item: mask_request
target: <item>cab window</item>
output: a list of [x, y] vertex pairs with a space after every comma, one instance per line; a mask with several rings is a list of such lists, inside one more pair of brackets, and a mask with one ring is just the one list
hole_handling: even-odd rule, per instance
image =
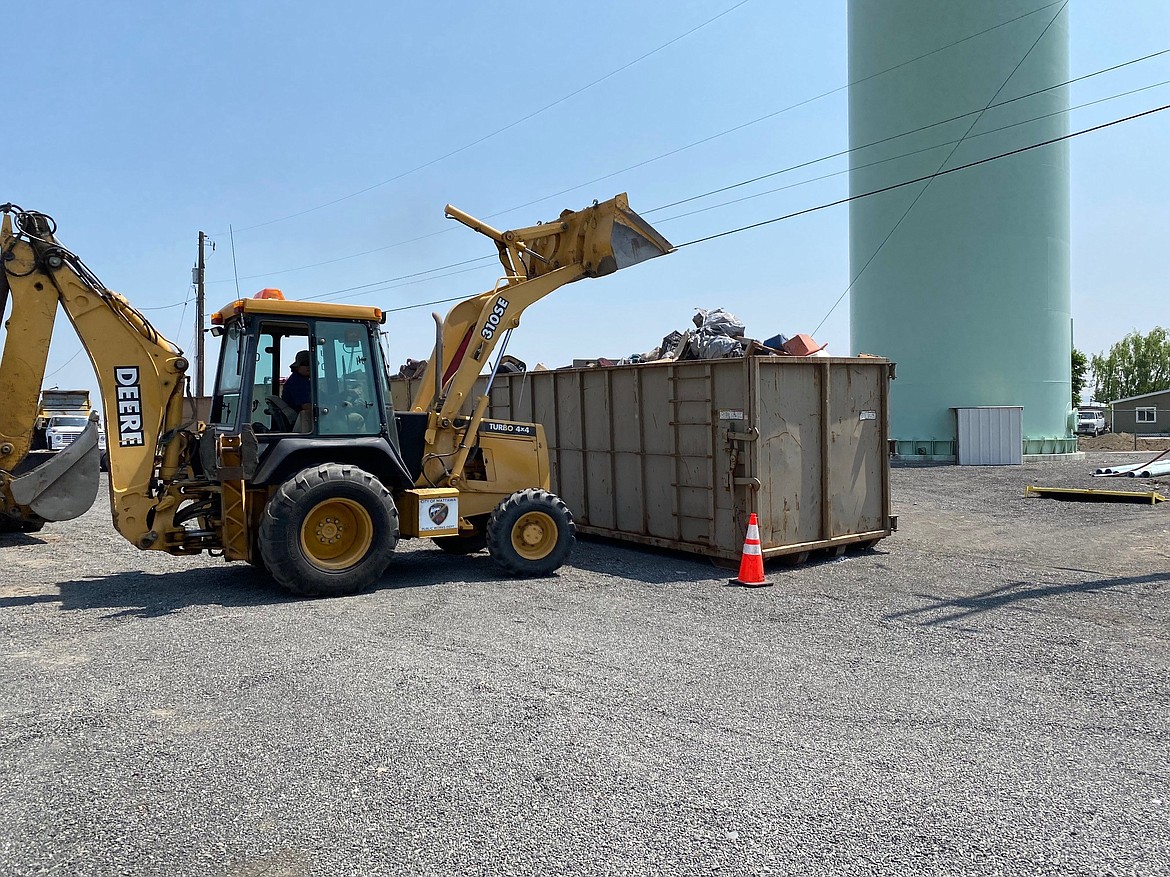
[[255, 358], [255, 368], [251, 410], [252, 429], [257, 433], [272, 432], [283, 433], [311, 431], [312, 413], [311, 383], [307, 374], [295, 378], [297, 358], [306, 356], [310, 349], [310, 327], [306, 322], [266, 321], [260, 325]]
[[227, 327], [222, 339], [219, 367], [211, 414], [211, 420], [214, 425], [220, 426], [233, 427], [237, 424], [241, 394], [242, 378], [246, 355], [246, 336], [239, 322], [235, 321]]
[[323, 435], [378, 435], [382, 429], [379, 407], [380, 403], [376, 385], [377, 371], [376, 361], [372, 354], [369, 330], [363, 325], [319, 321], [316, 326], [316, 354], [313, 365], [318, 417], [317, 432]]

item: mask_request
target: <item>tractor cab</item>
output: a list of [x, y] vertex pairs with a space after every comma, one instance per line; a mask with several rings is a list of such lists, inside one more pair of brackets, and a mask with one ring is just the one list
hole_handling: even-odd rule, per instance
[[330, 462], [352, 462], [377, 475], [389, 486], [409, 486], [411, 468], [402, 459], [386, 369], [378, 334], [385, 317], [379, 308], [325, 303], [285, 301], [277, 290], [264, 290], [259, 297], [234, 301], [212, 316], [212, 333], [220, 336], [222, 343], [208, 427], [220, 435], [254, 435], [259, 465], [252, 480], [260, 484], [281, 480], [287, 473], [311, 464], [314, 456]]

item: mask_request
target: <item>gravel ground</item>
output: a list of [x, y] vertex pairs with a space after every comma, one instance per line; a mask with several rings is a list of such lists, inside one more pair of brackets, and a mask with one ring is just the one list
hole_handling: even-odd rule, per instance
[[1091, 454], [1087, 461], [999, 468], [897, 467], [892, 474], [901, 531], [869, 552], [768, 571], [776, 587], [750, 590], [726, 586], [726, 573], [694, 557], [591, 541], [579, 543], [571, 564], [549, 580], [502, 581], [487, 557], [453, 558], [423, 543], [406, 543], [379, 589], [359, 597], [322, 601], [290, 600], [249, 569], [206, 558], [179, 559], [134, 551], [112, 532], [106, 506], [35, 536], [0, 536], [0, 681], [0, 874], [134, 875], [623, 874], [1170, 874], [1170, 505], [1088, 504], [1024, 497], [1025, 484], [1170, 489], [1168, 485], [1088, 478], [1089, 467], [1143, 455]]

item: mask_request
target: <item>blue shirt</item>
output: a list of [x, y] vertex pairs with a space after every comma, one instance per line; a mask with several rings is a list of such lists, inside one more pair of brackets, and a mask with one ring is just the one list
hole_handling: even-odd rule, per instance
[[301, 411], [303, 406], [311, 402], [310, 379], [294, 371], [285, 381], [281, 393], [282, 400], [297, 412]]

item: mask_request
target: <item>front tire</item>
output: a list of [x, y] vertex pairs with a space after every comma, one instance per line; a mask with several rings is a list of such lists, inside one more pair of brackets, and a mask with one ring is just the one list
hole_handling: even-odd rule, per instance
[[327, 464], [300, 472], [280, 486], [265, 508], [259, 532], [260, 559], [278, 583], [295, 594], [312, 597], [339, 596], [357, 593], [371, 586], [381, 577], [393, 554], [399, 534], [399, 518], [391, 495], [373, 475], [351, 465]]
[[575, 541], [575, 529], [571, 513], [566, 505], [559, 497], [541, 489], [531, 488], [514, 493], [498, 505], [489, 518], [486, 531], [488, 550], [494, 560], [512, 575], [524, 577], [549, 575], [566, 561]]

